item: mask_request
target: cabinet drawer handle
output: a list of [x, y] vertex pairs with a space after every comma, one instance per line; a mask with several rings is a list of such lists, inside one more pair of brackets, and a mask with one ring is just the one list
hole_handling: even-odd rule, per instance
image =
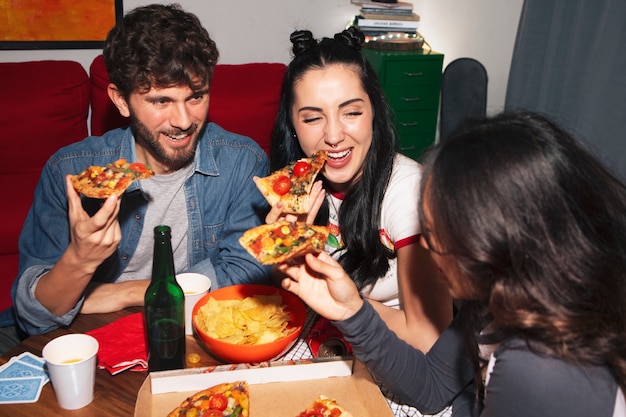
[[401, 123], [401, 126], [404, 127], [409, 127], [418, 126], [419, 124], [418, 122], [414, 121], [412, 122], [405, 122]]
[[408, 77], [420, 77], [424, 76], [424, 73], [422, 72], [404, 72], [404, 75]]
[[419, 97], [401, 97], [401, 100], [405, 102], [417, 102], [421, 101], [421, 98]]

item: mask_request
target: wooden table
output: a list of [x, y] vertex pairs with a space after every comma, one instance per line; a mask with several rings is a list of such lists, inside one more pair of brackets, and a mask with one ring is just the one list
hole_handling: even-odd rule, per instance
[[[141, 386], [148, 375], [148, 371], [124, 371], [114, 376], [104, 369], [97, 369], [94, 393], [94, 401], [87, 406], [78, 410], [65, 410], [60, 408], [56, 399], [51, 383], [47, 383], [43, 388], [39, 399], [36, 403], [26, 404], [8, 404], [0, 405], [0, 416], [22, 417], [45, 416], [58, 417], [112, 417], [133, 416], [138, 392]], [[84, 315], [79, 315], [69, 328], [59, 329], [49, 333], [30, 337], [4, 355], [0, 357], [0, 365], [6, 363], [14, 356], [27, 351], [39, 356], [45, 344], [54, 338], [69, 333], [84, 333], [110, 323], [121, 317], [142, 311], [143, 307], [132, 307], [115, 313]], [[187, 353], [199, 353], [201, 360], [194, 366], [202, 367], [223, 363], [211, 356], [203, 345], [196, 340], [195, 336], [186, 336], [187, 341], [186, 346]], [[396, 416], [409, 415], [410, 408], [405, 412], [404, 406], [393, 403], [392, 410]], [[302, 334], [307, 334], [316, 315], [311, 315], [308, 319]], [[447, 408], [438, 414], [424, 417], [450, 417], [451, 409]]]
[[[133, 416], [138, 391], [148, 374], [148, 371], [125, 371], [114, 376], [104, 369], [97, 369], [94, 393], [94, 401], [87, 406], [78, 410], [65, 410], [60, 408], [56, 399], [51, 382], [44, 385], [38, 402], [27, 404], [12, 404], [0, 405], [0, 415], [13, 417], [54, 416], [108, 417]], [[26, 351], [41, 357], [42, 349], [46, 343], [58, 336], [69, 333], [84, 333], [110, 323], [123, 316], [144, 310], [140, 307], [134, 307], [113, 313], [85, 315], [79, 315], [69, 328], [58, 329], [54, 331], [43, 335], [31, 336], [0, 358], [0, 364], [4, 364], [12, 357]], [[213, 357], [196, 341], [195, 336], [188, 335], [186, 344], [187, 354], [194, 352], [200, 354], [201, 360], [196, 366], [207, 366], [221, 363]]]

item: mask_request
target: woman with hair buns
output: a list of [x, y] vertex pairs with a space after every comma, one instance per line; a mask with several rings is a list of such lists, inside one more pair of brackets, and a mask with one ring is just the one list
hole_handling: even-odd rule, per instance
[[[288, 66], [283, 83], [279, 108], [271, 143], [271, 171], [276, 170], [295, 160], [310, 156], [319, 151], [327, 151], [328, 158], [313, 188], [314, 203], [302, 220], [330, 226], [333, 245], [326, 248], [341, 265], [392, 330], [401, 338], [417, 348], [427, 351], [452, 319], [452, 301], [442, 281], [438, 279], [428, 252], [419, 245], [418, 191], [421, 169], [417, 162], [399, 153], [392, 115], [377, 76], [360, 50], [364, 40], [362, 32], [353, 27], [331, 37], [318, 40], [307, 30], [293, 32], [291, 36], [293, 59]], [[269, 223], [294, 216], [282, 213], [282, 206], [278, 202], [265, 219]]]

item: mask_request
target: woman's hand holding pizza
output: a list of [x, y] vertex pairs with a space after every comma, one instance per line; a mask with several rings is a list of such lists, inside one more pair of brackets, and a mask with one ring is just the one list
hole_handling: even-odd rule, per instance
[[[314, 183], [309, 196], [309, 206], [306, 213], [302, 214], [285, 213], [283, 210], [285, 205], [280, 201], [276, 202], [271, 208], [265, 219], [266, 223], [269, 224], [284, 220], [292, 222], [303, 222], [312, 225], [319, 210], [322, 205], [325, 198], [325, 191], [322, 185], [322, 181], [320, 179]], [[255, 177], [255, 182], [259, 177]]]
[[266, 218], [268, 224], [283, 220], [294, 222], [297, 221], [312, 224], [324, 200], [325, 196], [321, 180], [315, 181], [315, 179], [322, 169], [327, 159], [327, 152], [320, 151], [311, 156], [294, 161], [264, 177], [254, 177], [253, 181], [257, 187], [272, 207]]
[[[253, 177], [254, 183], [272, 207], [264, 219], [268, 227], [259, 226], [248, 231], [239, 239], [243, 247], [262, 264], [278, 264], [286, 259], [293, 264], [303, 262], [303, 253], [322, 251], [329, 233], [328, 228], [320, 226], [312, 226], [326, 196], [322, 180], [315, 180], [326, 162], [328, 153], [321, 151], [311, 156], [294, 161], [264, 177]], [[276, 282], [282, 280], [283, 275], [274, 265], [272, 275]], [[282, 224], [287, 222], [291, 225]]]
[[361, 307], [364, 302], [359, 293], [357, 288], [352, 280], [345, 272], [338, 262], [325, 252], [317, 254], [306, 254], [304, 264], [294, 265], [287, 263], [282, 263], [277, 269], [289, 276], [283, 279], [281, 283], [283, 288], [293, 293], [299, 297], [316, 312], [330, 320], [344, 320], [355, 314]]

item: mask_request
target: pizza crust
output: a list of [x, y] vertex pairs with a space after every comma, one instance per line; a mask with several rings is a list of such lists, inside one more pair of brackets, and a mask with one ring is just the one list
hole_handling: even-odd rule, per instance
[[274, 192], [272, 188], [273, 181], [271, 180], [271, 176], [261, 178], [256, 181], [256, 185], [268, 202], [273, 206], [281, 200], [281, 196]]
[[74, 188], [80, 193], [87, 197], [96, 198], [106, 198], [112, 195], [121, 196], [133, 181], [144, 179], [152, 177], [154, 173], [151, 168], [139, 162], [129, 163], [123, 158], [104, 166], [90, 166], [78, 174], [72, 176], [71, 181]]

